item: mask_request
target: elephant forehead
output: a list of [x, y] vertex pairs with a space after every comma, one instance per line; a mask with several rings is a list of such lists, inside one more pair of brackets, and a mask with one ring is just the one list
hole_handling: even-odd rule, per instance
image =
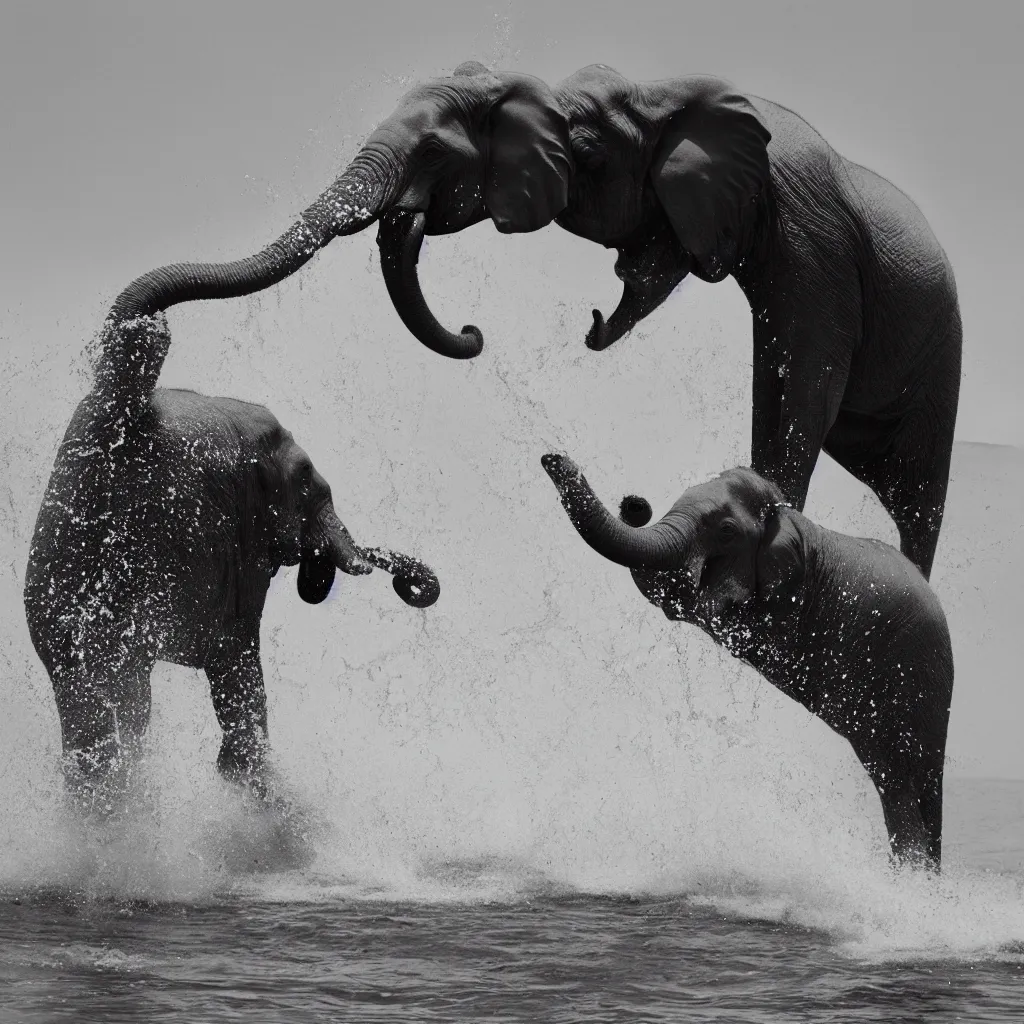
[[425, 83], [412, 89], [402, 97], [395, 111], [379, 125], [377, 131], [400, 130], [417, 137], [432, 131], [441, 131], [452, 126], [454, 122], [472, 120], [478, 112], [481, 97], [490, 91], [478, 78], [455, 79], [458, 85], [446, 81]]
[[536, 107], [556, 113], [560, 111], [554, 92], [543, 80], [533, 76], [523, 74], [509, 73], [498, 77], [503, 81], [506, 87], [505, 92], [506, 97], [519, 99]]
[[765, 502], [764, 493], [756, 484], [745, 476], [730, 470], [713, 479], [689, 488], [672, 506], [672, 513], [695, 528], [700, 530], [712, 528], [726, 516], [741, 516], [744, 511], [756, 515]]
[[748, 467], [736, 467], [725, 472], [717, 479], [725, 487], [726, 499], [744, 508], [756, 516], [760, 516], [767, 505], [784, 502], [784, 496], [776, 485]]
[[629, 81], [613, 68], [602, 64], [593, 64], [580, 69], [557, 84], [555, 88], [555, 94], [560, 97], [563, 93], [571, 94], [577, 91], [584, 91], [593, 96], [611, 96], [628, 91]]

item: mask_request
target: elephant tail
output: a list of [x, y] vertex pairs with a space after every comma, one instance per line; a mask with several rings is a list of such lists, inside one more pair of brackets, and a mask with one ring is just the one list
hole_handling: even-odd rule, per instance
[[129, 319], [110, 317], [105, 321], [96, 341], [97, 352], [94, 359], [94, 395], [120, 409], [128, 410], [148, 402], [155, 388], [170, 346], [170, 334], [165, 315], [161, 310], [153, 314], [136, 316]]

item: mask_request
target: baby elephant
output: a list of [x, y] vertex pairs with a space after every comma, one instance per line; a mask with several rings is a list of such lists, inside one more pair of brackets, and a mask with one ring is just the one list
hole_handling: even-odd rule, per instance
[[850, 537], [820, 527], [784, 502], [780, 489], [748, 468], [736, 468], [686, 491], [659, 522], [642, 530], [652, 517], [649, 503], [633, 495], [623, 499], [618, 520], [604, 508], [573, 461], [552, 453], [541, 459], [577, 531], [600, 555], [629, 568], [640, 591], [670, 619], [693, 623], [848, 740], [879, 792], [894, 858], [938, 870], [941, 858], [942, 779], [954, 668], [944, 611], [918, 569], [896, 549], [877, 541]]
[[298, 593], [307, 603], [326, 599], [338, 569], [353, 575], [369, 573], [374, 565], [394, 574], [394, 589], [410, 606], [427, 607], [439, 597], [439, 582], [428, 567], [407, 556], [356, 545], [335, 512], [331, 489], [293, 438], [264, 407], [228, 398], [210, 398], [191, 391], [153, 388], [168, 345], [163, 316], [139, 319], [107, 330], [94, 389], [80, 404], [63, 439], [37, 521], [26, 574], [25, 602], [32, 641], [51, 678], [62, 732], [65, 777], [71, 791], [91, 801], [113, 767], [129, 765], [147, 728], [150, 714], [150, 672], [157, 659], [205, 670], [223, 737], [217, 764], [222, 773], [264, 790], [267, 714], [260, 656], [260, 622], [270, 582], [281, 566], [299, 564]]

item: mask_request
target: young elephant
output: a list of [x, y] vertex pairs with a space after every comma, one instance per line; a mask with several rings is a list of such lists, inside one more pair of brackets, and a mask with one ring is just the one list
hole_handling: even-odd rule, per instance
[[879, 792], [894, 857], [938, 869], [941, 861], [942, 783], [945, 745], [953, 681], [951, 645], [943, 610], [919, 570], [897, 550], [878, 541], [849, 537], [820, 527], [784, 503], [780, 489], [748, 468], [731, 469], [712, 481], [688, 489], [657, 524], [642, 530], [652, 515], [649, 503], [633, 495], [623, 499], [618, 520], [605, 509], [571, 459], [550, 453], [541, 460], [578, 532], [600, 555], [629, 568], [640, 591], [670, 619], [693, 623], [848, 740]]
[[223, 774], [250, 782], [261, 791], [267, 735], [267, 714], [259, 650], [260, 622], [270, 582], [280, 566], [299, 564], [298, 592], [310, 604], [326, 599], [338, 568], [349, 574], [368, 574], [373, 564], [394, 574], [394, 589], [410, 606], [429, 607], [439, 596], [439, 583], [427, 566], [406, 556], [356, 546], [335, 512], [330, 488], [305, 453], [266, 408], [236, 400], [154, 387], [169, 341], [163, 315], [134, 320], [106, 332], [94, 389], [78, 406], [61, 445], [37, 521], [26, 574], [25, 603], [32, 641], [50, 676], [62, 729], [65, 776], [70, 789], [88, 800], [115, 764], [130, 764], [149, 723], [151, 668], [158, 659], [205, 670], [223, 737], [217, 764]]

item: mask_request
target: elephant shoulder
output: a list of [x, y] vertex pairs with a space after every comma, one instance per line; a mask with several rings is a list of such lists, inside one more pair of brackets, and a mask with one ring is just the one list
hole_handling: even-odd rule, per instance
[[831, 534], [837, 539], [841, 565], [839, 575], [850, 595], [866, 608], [869, 614], [896, 623], [904, 620], [915, 628], [931, 628], [948, 635], [945, 615], [936, 595], [919, 568], [896, 547], [874, 538], [853, 537], [841, 534]]
[[804, 177], [813, 172], [819, 176], [823, 170], [828, 175], [834, 162], [842, 159], [822, 134], [800, 114], [774, 101], [755, 96], [748, 96], [772, 136], [767, 148], [770, 162], [774, 168], [795, 176]]
[[871, 247], [882, 271], [890, 278], [916, 284], [931, 282], [941, 289], [947, 286], [952, 277], [952, 271], [946, 255], [920, 207], [900, 188], [879, 173], [846, 159], [844, 169], [852, 202], [871, 239]]
[[185, 439], [205, 438], [219, 448], [226, 450], [256, 448], [270, 448], [281, 442], [286, 432], [276, 417], [264, 406], [229, 397], [209, 396], [187, 389], [158, 389], [153, 393], [152, 404], [156, 422], [164, 435], [175, 435]]

